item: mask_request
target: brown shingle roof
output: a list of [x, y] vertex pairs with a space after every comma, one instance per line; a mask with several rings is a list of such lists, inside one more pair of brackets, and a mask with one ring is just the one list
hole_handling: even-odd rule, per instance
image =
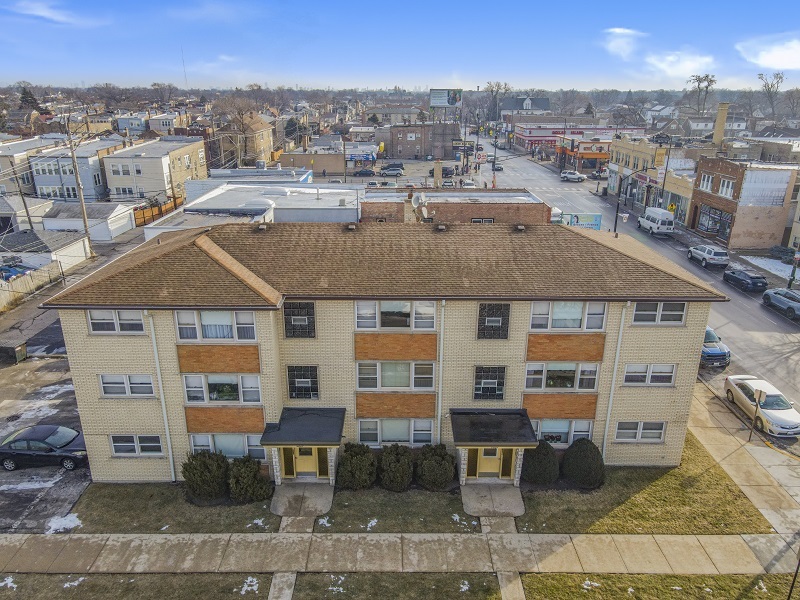
[[[527, 226], [523, 232], [510, 225], [448, 225], [445, 231], [438, 231], [436, 225], [370, 223], [357, 225], [355, 232], [338, 223], [273, 223], [260, 230], [257, 225], [235, 224], [163, 234], [113, 262], [46, 302], [44, 306], [238, 307], [247, 306], [272, 308], [279, 304], [279, 295], [297, 298], [460, 298], [652, 300], [723, 301], [727, 297], [631, 238], [552, 225]], [[212, 248], [211, 241], [227, 256], [213, 260], [205, 250]]]

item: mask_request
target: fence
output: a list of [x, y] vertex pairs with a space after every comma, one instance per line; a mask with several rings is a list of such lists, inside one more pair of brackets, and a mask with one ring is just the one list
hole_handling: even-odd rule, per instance
[[0, 281], [0, 312], [8, 310], [23, 301], [31, 294], [35, 291], [55, 281], [61, 279], [62, 275], [61, 267], [59, 261], [54, 261], [37, 269], [26, 275], [20, 276], [8, 282]]
[[168, 202], [151, 207], [135, 210], [134, 211], [135, 223], [136, 227], [144, 226], [153, 222], [165, 215], [174, 211], [184, 203], [183, 198], [179, 198]]

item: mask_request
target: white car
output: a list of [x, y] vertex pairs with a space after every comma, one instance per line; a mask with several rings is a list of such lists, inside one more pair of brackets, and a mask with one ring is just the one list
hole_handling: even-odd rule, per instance
[[[754, 425], [757, 430], [781, 437], [795, 437], [800, 435], [800, 414], [778, 389], [768, 382], [753, 376], [745, 375], [727, 376], [724, 385], [727, 399], [740, 407], [750, 419], [754, 419]], [[757, 398], [763, 394], [761, 401], [757, 403]]]
[[455, 184], [453, 180], [451, 179], [446, 179], [442, 182], [441, 186], [444, 188], [454, 188]]
[[377, 181], [372, 180], [367, 183], [367, 187], [370, 188], [378, 188], [379, 186], [379, 185]]
[[471, 180], [467, 180], [463, 182], [462, 188], [477, 188], [477, 186], [475, 182]]
[[582, 182], [586, 180], [586, 177], [576, 171], [566, 170], [562, 171], [560, 176], [562, 181], [569, 181]]
[[719, 246], [713, 245], [701, 245], [688, 248], [688, 260], [697, 259], [705, 269], [708, 265], [726, 267], [729, 263], [729, 256], [727, 250]]

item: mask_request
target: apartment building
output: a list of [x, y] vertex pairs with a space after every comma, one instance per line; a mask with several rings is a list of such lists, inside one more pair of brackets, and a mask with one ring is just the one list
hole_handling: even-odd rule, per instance
[[111, 199], [115, 201], [124, 201], [138, 198], [151, 200], [162, 203], [171, 198], [185, 198], [184, 184], [187, 179], [207, 179], [208, 173], [203, 139], [177, 136], [166, 136], [161, 139], [123, 149], [103, 158], [103, 167]]
[[147, 129], [164, 134], [171, 135], [175, 133], [176, 128], [184, 128], [188, 127], [190, 120], [189, 115], [183, 112], [169, 112], [150, 116], [147, 120]]
[[338, 447], [347, 440], [371, 445], [445, 443], [457, 454], [462, 483], [486, 478], [518, 483], [523, 450], [543, 438], [561, 449], [580, 437], [592, 438], [611, 465], [679, 465], [710, 302], [726, 300], [723, 295], [630, 238], [554, 225], [441, 225], [301, 223], [229, 224], [163, 234], [90, 275], [44, 304], [59, 311], [93, 476], [96, 481], [174, 481], [187, 452], [211, 448], [232, 457], [247, 454], [266, 462], [277, 482], [304, 476], [334, 482]]
[[272, 158], [273, 146], [273, 124], [267, 120], [268, 117], [252, 112], [240, 118], [232, 118], [230, 122], [216, 130], [216, 134], [219, 144], [221, 160], [219, 165], [224, 168], [228, 166], [254, 166], [261, 161], [269, 162]]
[[[0, 144], [0, 195], [15, 193], [19, 191], [17, 184], [21, 187], [23, 193], [30, 196], [35, 195], [36, 189], [28, 158], [47, 149], [53, 148], [66, 143], [66, 136], [61, 134], [47, 134], [42, 136], [21, 140], [17, 140]], [[16, 171], [16, 182], [14, 175]]]

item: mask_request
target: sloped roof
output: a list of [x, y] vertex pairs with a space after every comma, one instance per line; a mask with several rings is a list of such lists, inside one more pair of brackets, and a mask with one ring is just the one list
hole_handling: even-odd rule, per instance
[[29, 229], [0, 236], [0, 252], [28, 252], [32, 253], [47, 252], [53, 252], [70, 245], [85, 237], [85, 233], [77, 232], [34, 230]]
[[355, 231], [336, 223], [271, 223], [259, 225], [235, 224], [163, 234], [107, 265], [45, 303], [49, 307], [114, 306], [165, 307], [277, 307], [281, 296], [304, 298], [428, 298], [563, 299], [724, 301], [726, 297], [668, 260], [626, 236], [615, 239], [612, 235], [555, 225], [528, 226], [521, 231], [510, 225], [447, 225], [444, 232], [434, 225], [369, 223], [356, 225]]
[[502, 98], [500, 102], [500, 110], [524, 110], [524, 102], [529, 99], [531, 102], [531, 110], [541, 110], [546, 111], [550, 110], [550, 99], [546, 97], [539, 98], [523, 97]]
[[[104, 220], [116, 213], [128, 212], [136, 205], [132, 204], [110, 202], [85, 203], [87, 219], [92, 220]], [[79, 203], [75, 202], [55, 202], [51, 208], [46, 212], [43, 218], [50, 219], [82, 219], [82, 211]]]

